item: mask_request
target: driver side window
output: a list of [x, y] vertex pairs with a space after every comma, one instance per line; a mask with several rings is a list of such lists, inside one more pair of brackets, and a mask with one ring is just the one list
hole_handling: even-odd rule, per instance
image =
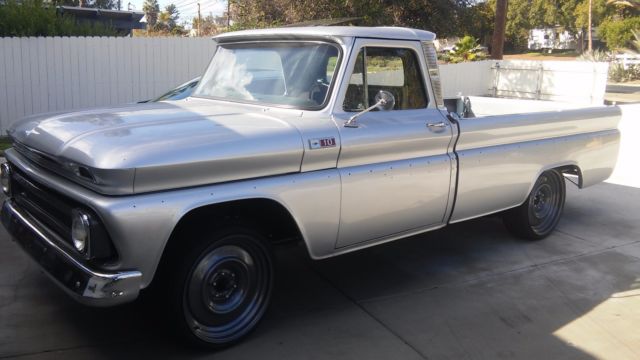
[[394, 110], [418, 109], [427, 107], [428, 101], [422, 75], [420, 70], [418, 58], [413, 50], [404, 48], [364, 47], [358, 54], [356, 61], [348, 86], [343, 105], [344, 111], [353, 112], [361, 111], [374, 104], [376, 95], [380, 90], [388, 91], [393, 94], [396, 100]]

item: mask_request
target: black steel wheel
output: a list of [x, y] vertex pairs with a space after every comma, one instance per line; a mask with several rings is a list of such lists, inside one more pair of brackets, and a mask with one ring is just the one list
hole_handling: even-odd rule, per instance
[[202, 246], [197, 246], [179, 261], [179, 269], [171, 284], [176, 315], [179, 329], [184, 336], [197, 344], [216, 348], [230, 345], [244, 337], [253, 330], [264, 314], [269, 303], [273, 286], [273, 267], [271, 253], [266, 240], [259, 234], [247, 228], [230, 228], [212, 235], [209, 241], [205, 241]]
[[523, 238], [535, 240], [544, 238], [551, 234], [557, 225], [562, 213], [566, 196], [566, 190], [564, 178], [560, 173], [554, 170], [550, 170], [543, 173], [537, 180], [528, 198], [523, 204], [516, 208], [507, 211], [502, 218], [508, 230], [515, 235]]

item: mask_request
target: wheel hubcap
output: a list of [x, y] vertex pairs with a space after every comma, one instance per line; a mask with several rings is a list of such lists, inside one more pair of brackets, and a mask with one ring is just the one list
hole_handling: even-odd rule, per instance
[[551, 212], [553, 196], [551, 188], [548, 184], [544, 184], [539, 187], [535, 194], [533, 198], [533, 211], [536, 218], [541, 219], [547, 216]]
[[222, 313], [230, 311], [239, 305], [242, 301], [245, 291], [241, 277], [245, 275], [239, 275], [235, 270], [224, 268], [220, 268], [212, 272], [204, 283], [205, 288], [202, 292], [203, 296], [203, 301], [212, 313]]
[[205, 253], [196, 263], [187, 280], [184, 292], [184, 314], [188, 324], [194, 334], [206, 342], [215, 343], [224, 343], [241, 336], [255, 325], [265, 310], [271, 286], [271, 268], [268, 256], [261, 247], [254, 245], [243, 236], [234, 236], [230, 244], [220, 244]]
[[558, 176], [542, 176], [536, 184], [529, 199], [529, 223], [533, 231], [539, 234], [545, 234], [552, 230], [555, 226], [559, 218], [562, 206], [562, 201], [561, 188], [563, 179]]

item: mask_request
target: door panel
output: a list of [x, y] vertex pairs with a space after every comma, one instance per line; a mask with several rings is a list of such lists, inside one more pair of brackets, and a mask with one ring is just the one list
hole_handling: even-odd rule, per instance
[[431, 133], [426, 127], [427, 119], [442, 121], [440, 112], [432, 110], [422, 110], [420, 116], [408, 117], [405, 113], [395, 117], [390, 112], [365, 115], [359, 128], [340, 128], [342, 148], [338, 163], [342, 186], [341, 220], [337, 246], [340, 247], [380, 238], [397, 233], [443, 223], [448, 201], [451, 173], [451, 159], [446, 151], [452, 135], [450, 127], [438, 134]]
[[[339, 128], [342, 146], [338, 162], [342, 186], [342, 197], [339, 233], [336, 246], [341, 247], [383, 238], [403, 232], [436, 226], [445, 222], [451, 179], [452, 160], [448, 152], [453, 133], [450, 124], [438, 109], [432, 106], [422, 109], [375, 111], [363, 115], [356, 120], [360, 127], [352, 128], [342, 126], [355, 112], [335, 111], [334, 118]], [[383, 40], [359, 39], [352, 53], [356, 53], [363, 47], [399, 46], [412, 49], [424, 65], [418, 42], [388, 42]], [[352, 60], [349, 69], [354, 69], [356, 59], [363, 59], [359, 56]], [[347, 90], [342, 90], [343, 99]], [[421, 76], [427, 72], [422, 68]], [[348, 79], [343, 86], [348, 87]], [[350, 98], [350, 103], [357, 103]], [[426, 126], [436, 124], [442, 126]]]

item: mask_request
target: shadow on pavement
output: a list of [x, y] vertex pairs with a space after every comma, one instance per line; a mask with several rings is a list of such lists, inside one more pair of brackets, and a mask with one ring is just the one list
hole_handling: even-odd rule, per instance
[[278, 282], [272, 305], [264, 320], [250, 337], [234, 347], [214, 353], [185, 348], [168, 333], [162, 321], [164, 314], [139, 302], [116, 308], [98, 309], [79, 306], [51, 284], [2, 232], [0, 244], [0, 357], [25, 354], [27, 358], [112, 358], [116, 357], [269, 358], [393, 359], [446, 358], [633, 358], [640, 354], [635, 328], [638, 322], [640, 259], [640, 226], [637, 222], [640, 190], [606, 183], [580, 192], [570, 189], [564, 220], [554, 235], [544, 241], [528, 242], [510, 237], [496, 216], [450, 226], [445, 229], [322, 261], [311, 261], [302, 246], [290, 246], [278, 250]]

